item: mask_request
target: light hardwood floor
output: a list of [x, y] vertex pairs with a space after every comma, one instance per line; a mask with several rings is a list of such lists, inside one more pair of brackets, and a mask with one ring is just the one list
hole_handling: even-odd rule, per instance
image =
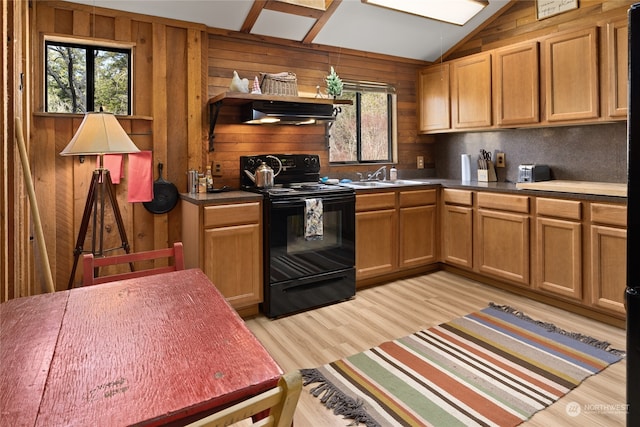
[[[248, 326], [285, 371], [301, 368], [312, 368], [367, 349], [386, 341], [398, 338], [484, 308], [491, 302], [510, 305], [533, 318], [550, 322], [563, 329], [579, 332], [609, 341], [616, 349], [626, 349], [625, 330], [614, 327], [443, 271], [430, 274], [397, 281], [359, 291], [354, 299], [329, 306], [274, 320], [260, 316], [246, 321]], [[626, 361], [622, 360], [586, 380], [578, 387], [544, 411], [539, 412], [522, 426], [625, 426], [626, 380]], [[295, 427], [327, 427], [348, 425], [351, 421], [335, 416], [310, 395], [306, 386], [301, 395], [294, 419]], [[579, 403], [581, 411], [577, 416], [568, 416], [567, 405], [573, 402]]]

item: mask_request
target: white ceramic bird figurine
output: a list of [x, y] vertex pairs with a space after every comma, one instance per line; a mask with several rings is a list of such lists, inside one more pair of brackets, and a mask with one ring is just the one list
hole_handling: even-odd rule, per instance
[[249, 93], [249, 82], [247, 78], [241, 79], [236, 71], [234, 69], [232, 79], [229, 87], [231, 91], [246, 93]]

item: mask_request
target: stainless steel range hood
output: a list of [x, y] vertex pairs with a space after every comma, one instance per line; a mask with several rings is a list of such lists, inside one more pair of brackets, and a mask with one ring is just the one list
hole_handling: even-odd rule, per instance
[[256, 100], [243, 105], [241, 115], [241, 122], [249, 124], [262, 124], [295, 125], [312, 124], [320, 122], [334, 121], [335, 118], [332, 104], [326, 104], [308, 103], [284, 101], [262, 100]]

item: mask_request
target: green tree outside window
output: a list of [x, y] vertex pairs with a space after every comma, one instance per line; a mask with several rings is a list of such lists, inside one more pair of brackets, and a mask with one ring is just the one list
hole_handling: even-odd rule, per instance
[[131, 114], [131, 79], [130, 75], [131, 53], [130, 49], [123, 49], [46, 41], [46, 111], [60, 113], [85, 113], [89, 111], [97, 111], [101, 108], [114, 114], [125, 115]]

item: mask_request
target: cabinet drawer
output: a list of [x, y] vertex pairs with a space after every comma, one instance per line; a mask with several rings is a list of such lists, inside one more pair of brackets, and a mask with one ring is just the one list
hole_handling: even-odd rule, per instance
[[425, 190], [403, 191], [399, 193], [399, 199], [400, 207], [422, 206], [435, 204], [437, 199], [436, 196], [436, 190], [432, 189], [430, 190]]
[[396, 193], [394, 192], [386, 192], [382, 193], [366, 194], [356, 195], [356, 211], [363, 211], [385, 209], [394, 209], [395, 205]]
[[478, 192], [477, 197], [479, 207], [492, 209], [509, 211], [523, 213], [529, 213], [529, 197], [525, 196], [517, 196], [494, 193], [486, 192]]
[[444, 202], [448, 204], [454, 204], [468, 206], [472, 206], [473, 200], [473, 193], [472, 191], [452, 189], [444, 189], [443, 194]]
[[617, 226], [626, 227], [627, 223], [627, 207], [622, 205], [618, 205], [595, 203], [591, 203], [591, 221], [594, 223], [599, 223]]
[[542, 198], [536, 198], [536, 209], [538, 215], [545, 216], [576, 220], [581, 220], [582, 209], [582, 203], [578, 201]]
[[208, 206], [204, 208], [204, 228], [216, 227], [260, 222], [261, 214], [260, 202], [254, 202], [250, 203], [232, 204], [224, 205]]

